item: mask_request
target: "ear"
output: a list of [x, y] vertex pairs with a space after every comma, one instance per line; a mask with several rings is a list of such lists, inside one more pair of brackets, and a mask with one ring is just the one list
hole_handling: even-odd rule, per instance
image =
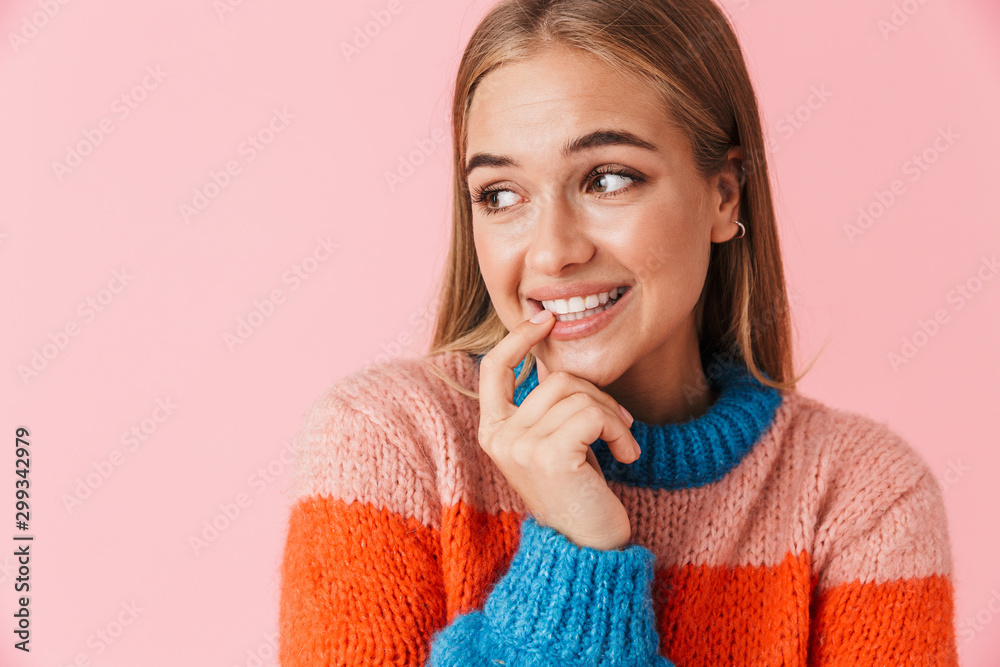
[[742, 173], [743, 154], [741, 146], [735, 146], [728, 151], [727, 167], [714, 179], [716, 187], [712, 199], [713, 205], [711, 213], [713, 220], [711, 235], [711, 241], [715, 243], [725, 242], [732, 238], [740, 232], [740, 227], [732, 222], [739, 219], [742, 186], [743, 182]]

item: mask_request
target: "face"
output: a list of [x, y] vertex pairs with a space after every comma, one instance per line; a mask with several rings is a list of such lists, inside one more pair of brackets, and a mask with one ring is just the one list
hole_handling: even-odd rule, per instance
[[[556, 46], [525, 61], [508, 64], [488, 74], [475, 92], [469, 114], [466, 164], [473, 201], [473, 232], [482, 275], [499, 318], [510, 331], [557, 296], [599, 296], [575, 302], [587, 317], [554, 325], [552, 332], [532, 350], [538, 360], [540, 381], [552, 370], [566, 370], [601, 387], [617, 386], [637, 391], [662, 374], [700, 366], [694, 313], [707, 273], [711, 243], [726, 241], [737, 233], [739, 183], [734, 172], [707, 181], [697, 174], [685, 136], [668, 122], [665, 107], [649, 85], [623, 77], [589, 54]], [[607, 308], [604, 293], [615, 287], [627, 287], [620, 300]]]

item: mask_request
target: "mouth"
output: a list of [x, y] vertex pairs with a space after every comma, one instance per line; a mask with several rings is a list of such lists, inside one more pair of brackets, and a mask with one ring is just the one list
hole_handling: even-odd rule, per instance
[[620, 286], [609, 291], [583, 297], [573, 297], [569, 299], [560, 299], [548, 301], [539, 301], [529, 298], [528, 302], [533, 308], [533, 314], [539, 312], [544, 309], [553, 312], [558, 322], [571, 322], [588, 318], [610, 309], [628, 292], [630, 286]]
[[[544, 309], [555, 308], [557, 320], [546, 338], [556, 341], [567, 341], [588, 338], [609, 327], [611, 322], [616, 319], [621, 311], [627, 308], [632, 299], [633, 290], [631, 285], [609, 291], [607, 301], [600, 303], [600, 295], [598, 295], [598, 305], [592, 308], [584, 307], [582, 311], [570, 313], [557, 313], [561, 307], [557, 299], [555, 303], [546, 301], [547, 307], [541, 302], [532, 299], [528, 300], [534, 314]], [[615, 298], [610, 295], [617, 290]], [[584, 300], [584, 306], [589, 305]], [[566, 307], [570, 305], [567, 300]], [[577, 308], [581, 304], [576, 303]]]

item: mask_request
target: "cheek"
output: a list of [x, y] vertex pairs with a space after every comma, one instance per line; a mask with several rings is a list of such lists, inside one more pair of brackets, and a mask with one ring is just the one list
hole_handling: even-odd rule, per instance
[[495, 246], [491, 245], [480, 233], [474, 233], [474, 244], [481, 274], [488, 287], [492, 286], [495, 281], [495, 272], [494, 268], [498, 265], [494, 252]]
[[689, 254], [690, 234], [686, 233], [683, 217], [675, 208], [661, 205], [647, 210], [630, 221], [625, 237], [621, 239], [623, 248], [628, 252], [630, 268], [640, 282], [654, 281], [666, 274], [677, 275]]
[[498, 311], [503, 310], [503, 305], [506, 299], [516, 298], [517, 273], [515, 269], [516, 265], [504, 250], [503, 245], [498, 243], [487, 235], [475, 234], [474, 239], [479, 268], [481, 275], [495, 307], [499, 306]]
[[518, 247], [519, 239], [512, 239], [492, 231], [474, 231], [474, 245], [481, 266], [490, 271], [491, 274], [502, 274], [512, 272], [516, 266], [520, 251]]
[[695, 300], [700, 293], [707, 268], [708, 256], [710, 248], [696, 232], [698, 227], [692, 215], [681, 208], [659, 207], [640, 220], [629, 241], [632, 272], [636, 275], [637, 280], [649, 290], [663, 295], [666, 303], [677, 303], [690, 300], [692, 293]]

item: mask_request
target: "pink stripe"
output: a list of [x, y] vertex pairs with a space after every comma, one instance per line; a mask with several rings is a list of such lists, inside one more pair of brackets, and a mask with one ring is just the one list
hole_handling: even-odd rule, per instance
[[[864, 416], [831, 408], [798, 392], [788, 392], [768, 432], [740, 464], [719, 482], [698, 488], [667, 491], [613, 486], [632, 516], [634, 539], [658, 555], [658, 568], [685, 564], [715, 566], [778, 566], [788, 554], [810, 553], [822, 589], [849, 581], [878, 581], [951, 573], [946, 517], [939, 488], [924, 459], [885, 425]], [[526, 507], [478, 444], [478, 403], [451, 389], [415, 359], [398, 359], [350, 374], [332, 387], [311, 407], [299, 439], [297, 495], [330, 495], [349, 501], [367, 502], [440, 530], [442, 509], [463, 503], [485, 513], [526, 512]], [[437, 361], [468, 388], [478, 389], [478, 366], [464, 354], [446, 353]]]

